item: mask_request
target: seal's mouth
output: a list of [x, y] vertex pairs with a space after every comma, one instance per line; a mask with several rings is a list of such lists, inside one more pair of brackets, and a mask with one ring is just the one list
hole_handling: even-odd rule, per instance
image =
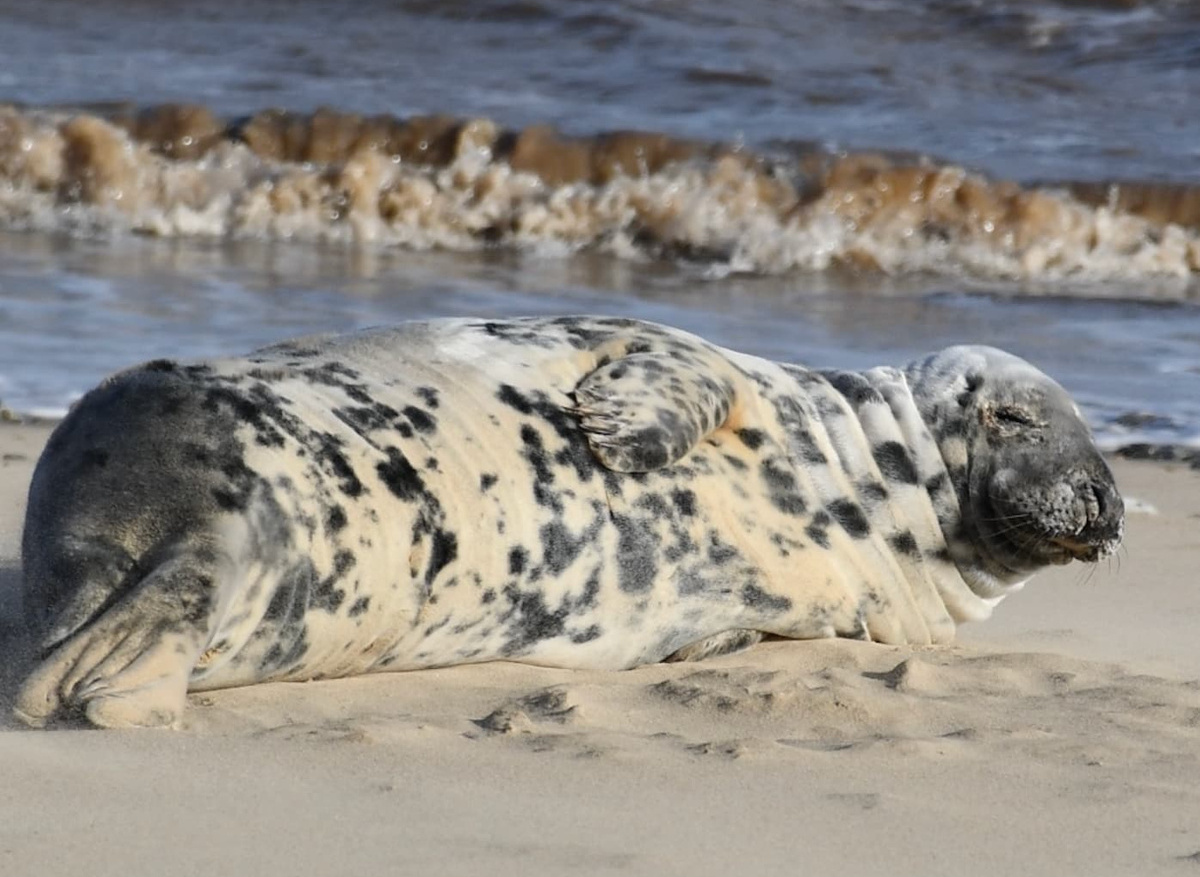
[[1076, 560], [1092, 564], [1113, 554], [1119, 546], [1123, 529], [1123, 503], [1114, 486], [1100, 482], [1082, 481], [1075, 483], [1066, 480], [1049, 484], [1016, 483], [1007, 472], [992, 479], [975, 504], [976, 526], [983, 552], [1003, 570], [1016, 574], [1026, 574], [1046, 565], [1064, 565]]
[[[989, 558], [1006, 571], [1016, 574], [1026, 574], [1032, 570], [1048, 565], [1064, 565], [1092, 550], [1086, 546], [1079, 545], [1068, 537], [1056, 536], [1046, 532], [1028, 520], [1013, 520], [1010, 516], [994, 514], [994, 505], [989, 503], [978, 509], [988, 514], [981, 515], [978, 525], [982, 546]], [[1069, 540], [1072, 547], [1066, 546]]]
[[1108, 548], [1107, 543], [1092, 544], [1081, 542], [1069, 536], [1056, 536], [1049, 540], [1050, 544], [1059, 549], [1068, 556], [1064, 562], [1072, 560], [1078, 560], [1086, 562], [1094, 562], [1111, 553], [1115, 550], [1115, 546]]

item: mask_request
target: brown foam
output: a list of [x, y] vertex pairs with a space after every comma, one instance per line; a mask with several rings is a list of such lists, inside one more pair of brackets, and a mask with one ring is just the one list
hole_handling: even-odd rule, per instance
[[[872, 272], [955, 271], [1001, 277], [1191, 277], [1200, 264], [1200, 188], [1151, 184], [1020, 186], [918, 156], [881, 153], [827, 154], [808, 148], [772, 161], [743, 150], [650, 132], [622, 131], [572, 138], [544, 125], [504, 132], [491, 120], [433, 115], [404, 119], [320, 110], [309, 115], [270, 110], [228, 124], [203, 107], [179, 104], [139, 110], [119, 104], [84, 113], [0, 107], [0, 220], [23, 227], [125, 227], [154, 234], [274, 237], [462, 248], [501, 244], [588, 247], [726, 264], [737, 271], [770, 272], [843, 266]], [[62, 212], [61, 205], [95, 208]]]
[[131, 209], [136, 191], [137, 164], [131, 146], [118, 129], [96, 117], [81, 115], [68, 120], [60, 129], [63, 141], [63, 172], [58, 187], [59, 198], [65, 202], [80, 202]]
[[342, 163], [365, 152], [376, 152], [418, 164], [442, 168], [460, 156], [464, 148], [489, 148], [495, 143], [497, 157], [506, 160], [514, 170], [535, 174], [551, 186], [583, 181], [601, 186], [616, 177], [654, 174], [670, 164], [714, 154], [711, 148], [656, 132], [616, 131], [585, 138], [565, 137], [549, 126], [538, 125], [503, 133], [489, 120], [465, 120], [441, 115], [400, 118], [383, 115], [369, 117], [322, 108], [309, 115], [274, 109], [263, 111], [241, 122], [225, 126], [205, 107], [172, 104], [137, 111], [121, 106], [104, 115], [159, 154], [176, 159], [196, 159], [224, 140], [240, 140], [261, 158], [285, 162]]
[[1018, 247], [1060, 228], [1068, 222], [1060, 202], [1042, 192], [1026, 190], [1011, 182], [993, 182], [951, 165], [896, 165], [878, 154], [850, 155], [831, 164], [818, 189], [820, 202], [860, 229], [893, 221], [906, 222], [923, 235], [936, 237], [956, 234], [987, 235], [1016, 233]]
[[13, 106], [0, 107], [0, 177], [11, 185], [24, 184], [41, 193], [54, 189], [63, 175], [62, 139], [57, 128], [47, 128], [36, 124]]
[[[309, 115], [267, 109], [242, 122], [226, 125], [202, 105], [169, 104], [136, 111], [122, 105], [106, 114], [110, 120], [163, 156], [182, 160], [197, 159], [223, 141], [240, 140], [261, 158], [284, 162], [342, 163], [366, 152], [376, 152], [416, 164], [443, 168], [458, 158], [466, 148], [494, 148], [495, 155], [517, 171], [534, 174], [552, 187], [581, 182], [602, 186], [619, 176], [649, 176], [677, 163], [737, 154], [732, 150], [651, 132], [615, 131], [588, 137], [566, 137], [545, 124], [503, 133], [491, 120], [464, 120], [442, 115], [412, 117], [364, 116], [322, 108]], [[823, 166], [823, 181], [804, 198], [810, 202], [827, 191], [841, 200], [840, 214], [858, 223], [920, 203], [932, 206], [935, 213], [925, 223], [945, 221], [962, 228], [971, 227], [989, 234], [1012, 225], [1026, 238], [1042, 235], [1063, 221], [1054, 202], [1013, 184], [963, 175], [957, 168], [898, 160], [885, 154], [868, 152], [839, 157], [811, 153], [802, 160], [802, 170], [812, 171], [813, 162]], [[1200, 228], [1200, 188], [1176, 184], [1067, 182], [1064, 188], [1087, 205], [1111, 207], [1158, 223]], [[773, 202], [786, 202], [776, 181], [769, 181], [763, 193]], [[742, 154], [743, 162], [753, 163], [753, 157]]]
[[206, 107], [189, 104], [166, 104], [141, 110], [123, 107], [110, 117], [111, 121], [126, 130], [133, 139], [146, 144], [159, 154], [179, 160], [194, 160], [203, 156], [226, 136], [226, 125]]
[[230, 129], [228, 136], [242, 140], [257, 156], [277, 161], [328, 163], [342, 162], [366, 152], [375, 152], [419, 164], [443, 166], [451, 162], [465, 145], [487, 146], [494, 137], [485, 130], [491, 123], [440, 116], [414, 117], [404, 121], [390, 116], [363, 116], [321, 109], [310, 115], [296, 114], [278, 110], [267, 110]]
[[511, 154], [507, 158], [513, 169], [536, 174], [552, 186], [581, 181], [601, 186], [620, 176], [644, 176], [657, 173], [670, 164], [687, 161], [703, 155], [706, 151], [700, 145], [652, 132], [621, 131], [602, 134], [591, 138], [566, 139], [558, 135], [548, 126], [535, 126], [517, 133]]
[[1067, 187], [1071, 193], [1085, 203], [1097, 206], [1105, 206], [1145, 218], [1157, 224], [1173, 223], [1190, 228], [1200, 228], [1200, 187], [1180, 184], [1145, 182], [1112, 182], [1108, 183], [1070, 183]]

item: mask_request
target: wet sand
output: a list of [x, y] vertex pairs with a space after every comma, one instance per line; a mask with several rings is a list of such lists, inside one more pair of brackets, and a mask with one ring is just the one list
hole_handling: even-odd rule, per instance
[[1200, 615], [1200, 473], [1178, 464], [1114, 462], [1123, 492], [1158, 512], [1131, 512], [1123, 556], [1090, 572], [1077, 566], [1044, 573], [951, 648], [912, 649], [846, 642], [772, 643], [703, 664], [652, 666], [622, 673], [569, 672], [500, 664], [316, 683], [271, 685], [192, 696], [184, 730], [173, 732], [30, 731], [7, 718], [22, 651], [12, 594], [18, 575], [17, 545], [25, 492], [46, 427], [0, 424], [0, 608], [6, 654], [0, 681], [0, 758], [6, 770], [0, 809], [0, 871], [17, 874], [329, 874], [334, 873], [725, 874], [752, 867], [765, 873], [1008, 874], [1017, 873], [1190, 874], [1200, 854], [1200, 640], [1194, 635]]

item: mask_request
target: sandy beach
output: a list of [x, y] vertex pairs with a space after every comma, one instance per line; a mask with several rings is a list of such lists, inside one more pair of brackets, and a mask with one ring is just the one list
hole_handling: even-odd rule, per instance
[[1110, 563], [1053, 569], [1000, 607], [992, 621], [964, 628], [952, 648], [900, 648], [848, 642], [775, 642], [705, 663], [651, 666], [621, 673], [569, 672], [502, 664], [304, 684], [277, 684], [191, 696], [184, 729], [172, 732], [28, 731], [10, 719], [10, 703], [26, 657], [16, 600], [20, 527], [28, 482], [49, 427], [0, 423], [0, 633], [5, 651], [0, 683], [0, 874], [98, 875], [623, 874], [1194, 874], [1200, 871], [1200, 605], [1200, 473], [1179, 465], [1114, 461], [1119, 485], [1132, 504], [1124, 550]]
[[[473, 877], [596, 875], [1090, 877], [1200, 874], [1200, 468], [1167, 455], [1200, 454], [1200, 4], [1167, 0], [590, 0], [179, 3], [168, 0], [0, 0], [0, 877]], [[948, 646], [904, 647], [847, 641], [770, 641], [711, 661], [601, 673], [504, 663], [193, 693], [178, 730], [100, 732], [65, 721], [34, 731], [12, 716], [16, 693], [34, 661], [20, 603], [20, 541], [29, 482], [52, 427], [91, 386], [138, 361], [224, 359], [290, 338], [437, 318], [496, 320], [569, 314], [651, 320], [764, 359], [848, 372], [915, 362], [954, 344], [989, 344], [1033, 363], [1069, 392], [1101, 449], [1141, 446], [1146, 459], [1111, 461], [1129, 509], [1124, 547], [1108, 561], [1048, 569]], [[368, 624], [403, 611], [406, 559], [429, 588], [413, 625], [456, 657], [463, 632], [506, 655], [570, 643], [614, 654], [637, 639], [615, 627], [675, 635], [642, 617], [659, 595], [641, 590], [648, 555], [727, 557], [706, 520], [669, 545], [640, 535], [669, 523], [650, 493], [634, 517], [572, 495], [578, 516], [541, 489], [544, 454], [521, 429], [539, 508], [491, 492], [494, 527], [513, 543], [493, 552], [473, 494], [427, 492], [407, 550], [380, 498], [299, 511], [293, 526], [331, 535], [312, 550], [281, 528], [255, 528], [256, 545], [294, 549], [279, 577], [239, 567], [282, 634], [253, 655], [212, 636], [201, 660], [296, 661], [295, 679], [347, 643], [316, 641], [335, 622], [371, 632], [344, 660], [406, 657]], [[598, 579], [553, 602], [539, 588], [562, 559], [576, 574], [589, 513], [614, 546]], [[355, 498], [364, 484], [337, 474], [346, 456], [305, 418], [318, 444], [271, 474], [281, 496], [301, 466]], [[679, 563], [674, 590], [710, 612], [702, 577], [762, 613], [796, 601]], [[331, 417], [367, 438], [392, 404], [349, 384]], [[381, 444], [373, 472], [399, 502], [428, 476]], [[886, 534], [895, 553], [934, 559], [907, 507]], [[854, 539], [861, 508], [822, 488], [823, 511]], [[989, 503], [1018, 551], [1029, 501]], [[830, 470], [808, 480], [879, 497], [876, 481]], [[475, 436], [474, 391], [440, 412]], [[458, 617], [476, 580], [499, 618]], [[870, 435], [872, 447], [909, 483], [913, 460]], [[836, 565], [847, 580], [878, 573], [875, 555]], [[538, 534], [541, 563], [506, 526], [510, 516]], [[420, 463], [452, 482], [462, 471], [441, 451]], [[782, 529], [757, 528], [789, 562], [801, 563]], [[402, 350], [420, 374], [439, 372], [443, 356]], [[501, 379], [485, 348], [464, 342], [482, 374]], [[209, 494], [225, 508], [254, 498], [240, 489]], [[757, 468], [765, 488], [784, 484], [765, 455]], [[472, 583], [435, 605], [434, 584], [463, 581]], [[799, 493], [769, 497], [779, 514], [794, 514]], [[389, 527], [378, 535], [350, 522], [358, 512]], [[221, 459], [223, 477], [250, 485], [234, 460]], [[1093, 489], [1093, 525], [1114, 504]], [[202, 406], [230, 406], [215, 383]], [[278, 430], [265, 424], [254, 439], [270, 447]], [[767, 506], [723, 517], [741, 526]], [[200, 611], [173, 592], [168, 610]], [[1049, 484], [1054, 518], [1068, 505]], [[1022, 421], [1005, 403], [988, 416]], [[672, 489], [678, 519], [691, 500]], [[214, 456], [193, 444], [196, 466]]]

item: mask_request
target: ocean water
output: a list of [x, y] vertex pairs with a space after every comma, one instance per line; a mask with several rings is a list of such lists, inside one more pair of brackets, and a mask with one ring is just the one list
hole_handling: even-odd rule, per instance
[[753, 0], [741, 2], [618, 0], [186, 3], [143, 0], [0, 1], [0, 402], [16, 411], [56, 414], [108, 372], [146, 358], [239, 352], [289, 335], [438, 315], [579, 312], [621, 313], [680, 325], [723, 343], [777, 358], [852, 367], [903, 360], [944, 344], [975, 340], [1008, 348], [1040, 364], [1076, 393], [1104, 442], [1200, 443], [1200, 10], [1187, 0]]

